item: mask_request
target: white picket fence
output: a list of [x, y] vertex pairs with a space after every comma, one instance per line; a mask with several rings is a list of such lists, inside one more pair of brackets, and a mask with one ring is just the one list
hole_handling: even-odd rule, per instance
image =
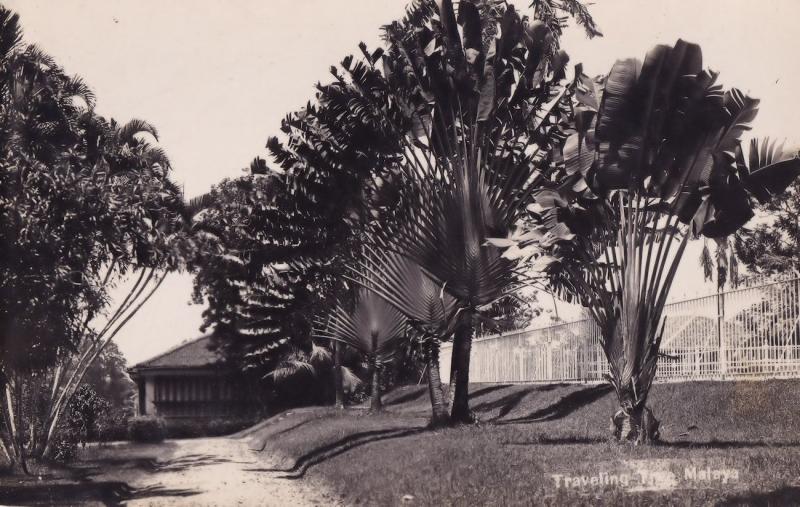
[[[665, 306], [666, 323], [656, 381], [759, 378], [800, 377], [800, 277], [781, 280], [764, 280], [739, 288], [704, 297], [673, 302]], [[470, 377], [471, 382], [504, 383], [547, 382], [598, 382], [609, 368], [600, 345], [599, 330], [591, 319], [530, 329], [477, 338], [472, 343]], [[449, 378], [452, 344], [443, 344], [440, 355], [440, 367], [443, 380]]]

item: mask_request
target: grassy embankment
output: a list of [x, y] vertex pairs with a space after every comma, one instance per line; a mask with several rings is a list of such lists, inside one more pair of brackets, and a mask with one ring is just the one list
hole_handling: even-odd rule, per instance
[[[650, 402], [662, 423], [662, 445], [639, 448], [607, 442], [609, 416], [615, 411], [614, 395], [607, 386], [567, 385], [474, 385], [470, 403], [481, 421], [475, 426], [426, 431], [428, 409], [427, 391], [422, 387], [401, 388], [386, 395], [387, 412], [374, 416], [353, 408], [342, 412], [329, 408], [302, 409], [279, 414], [243, 433], [254, 448], [282, 456], [282, 467], [270, 471], [292, 478], [312, 476], [325, 482], [349, 504], [394, 505], [406, 502], [419, 505], [637, 504], [782, 504], [800, 499], [800, 380], [777, 380], [762, 382], [698, 382], [655, 385]], [[574, 486], [584, 476], [587, 483]]]

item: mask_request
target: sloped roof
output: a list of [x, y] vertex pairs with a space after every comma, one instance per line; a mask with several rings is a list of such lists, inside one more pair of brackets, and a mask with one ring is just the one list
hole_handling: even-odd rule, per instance
[[217, 352], [210, 350], [209, 346], [211, 342], [211, 335], [207, 335], [178, 345], [161, 354], [133, 366], [130, 370], [157, 368], [197, 368], [217, 365], [222, 359], [222, 355]]

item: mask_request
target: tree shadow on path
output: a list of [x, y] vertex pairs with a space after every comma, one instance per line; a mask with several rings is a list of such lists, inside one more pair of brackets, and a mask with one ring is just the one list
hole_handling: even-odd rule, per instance
[[162, 486], [151, 486], [143, 488], [134, 488], [123, 482], [117, 481], [95, 482], [89, 482], [58, 484], [32, 484], [4, 486], [0, 489], [0, 502], [5, 505], [81, 505], [92, 502], [100, 502], [108, 506], [120, 506], [131, 500], [158, 497], [187, 497], [202, 493], [198, 490], [182, 489], [169, 489]]
[[160, 460], [153, 458], [104, 458], [94, 459], [74, 467], [84, 479], [99, 474], [110, 468], [121, 469], [138, 469], [151, 473], [174, 472], [182, 472], [194, 467], [205, 466], [223, 463], [242, 463], [218, 456], [207, 454], [191, 454], [164, 460]]

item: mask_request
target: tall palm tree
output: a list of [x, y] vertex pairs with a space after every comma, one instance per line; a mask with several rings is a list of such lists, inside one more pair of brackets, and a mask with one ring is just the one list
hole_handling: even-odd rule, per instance
[[578, 72], [574, 98], [574, 130], [563, 145], [563, 162], [551, 188], [537, 192], [528, 219], [532, 225], [524, 241], [510, 242], [517, 247], [513, 255], [533, 258], [533, 269], [547, 273], [553, 288], [587, 306], [602, 332], [602, 346], [610, 366], [609, 381], [615, 390], [621, 407], [613, 417], [615, 437], [644, 444], [658, 438], [658, 423], [646, 403], [655, 376], [664, 326], [663, 309], [684, 250], [691, 237], [724, 238], [741, 228], [753, 215], [754, 201], [764, 202], [785, 189], [800, 173], [800, 158], [771, 144], [753, 142], [746, 158], [739, 140], [757, 114], [758, 101], [735, 89], [725, 90], [715, 83], [718, 74], [703, 70], [700, 46], [679, 40], [675, 46], [656, 46], [642, 62], [634, 59], [619, 60], [604, 79], [592, 80]]
[[400, 341], [406, 336], [407, 321], [399, 311], [375, 294], [362, 288], [358, 293], [352, 313], [339, 305], [330, 311], [326, 318], [319, 320], [313, 334], [319, 338], [341, 342], [364, 354], [369, 362], [372, 376], [371, 409], [377, 411], [382, 409], [381, 394], [380, 373], [393, 359]]

